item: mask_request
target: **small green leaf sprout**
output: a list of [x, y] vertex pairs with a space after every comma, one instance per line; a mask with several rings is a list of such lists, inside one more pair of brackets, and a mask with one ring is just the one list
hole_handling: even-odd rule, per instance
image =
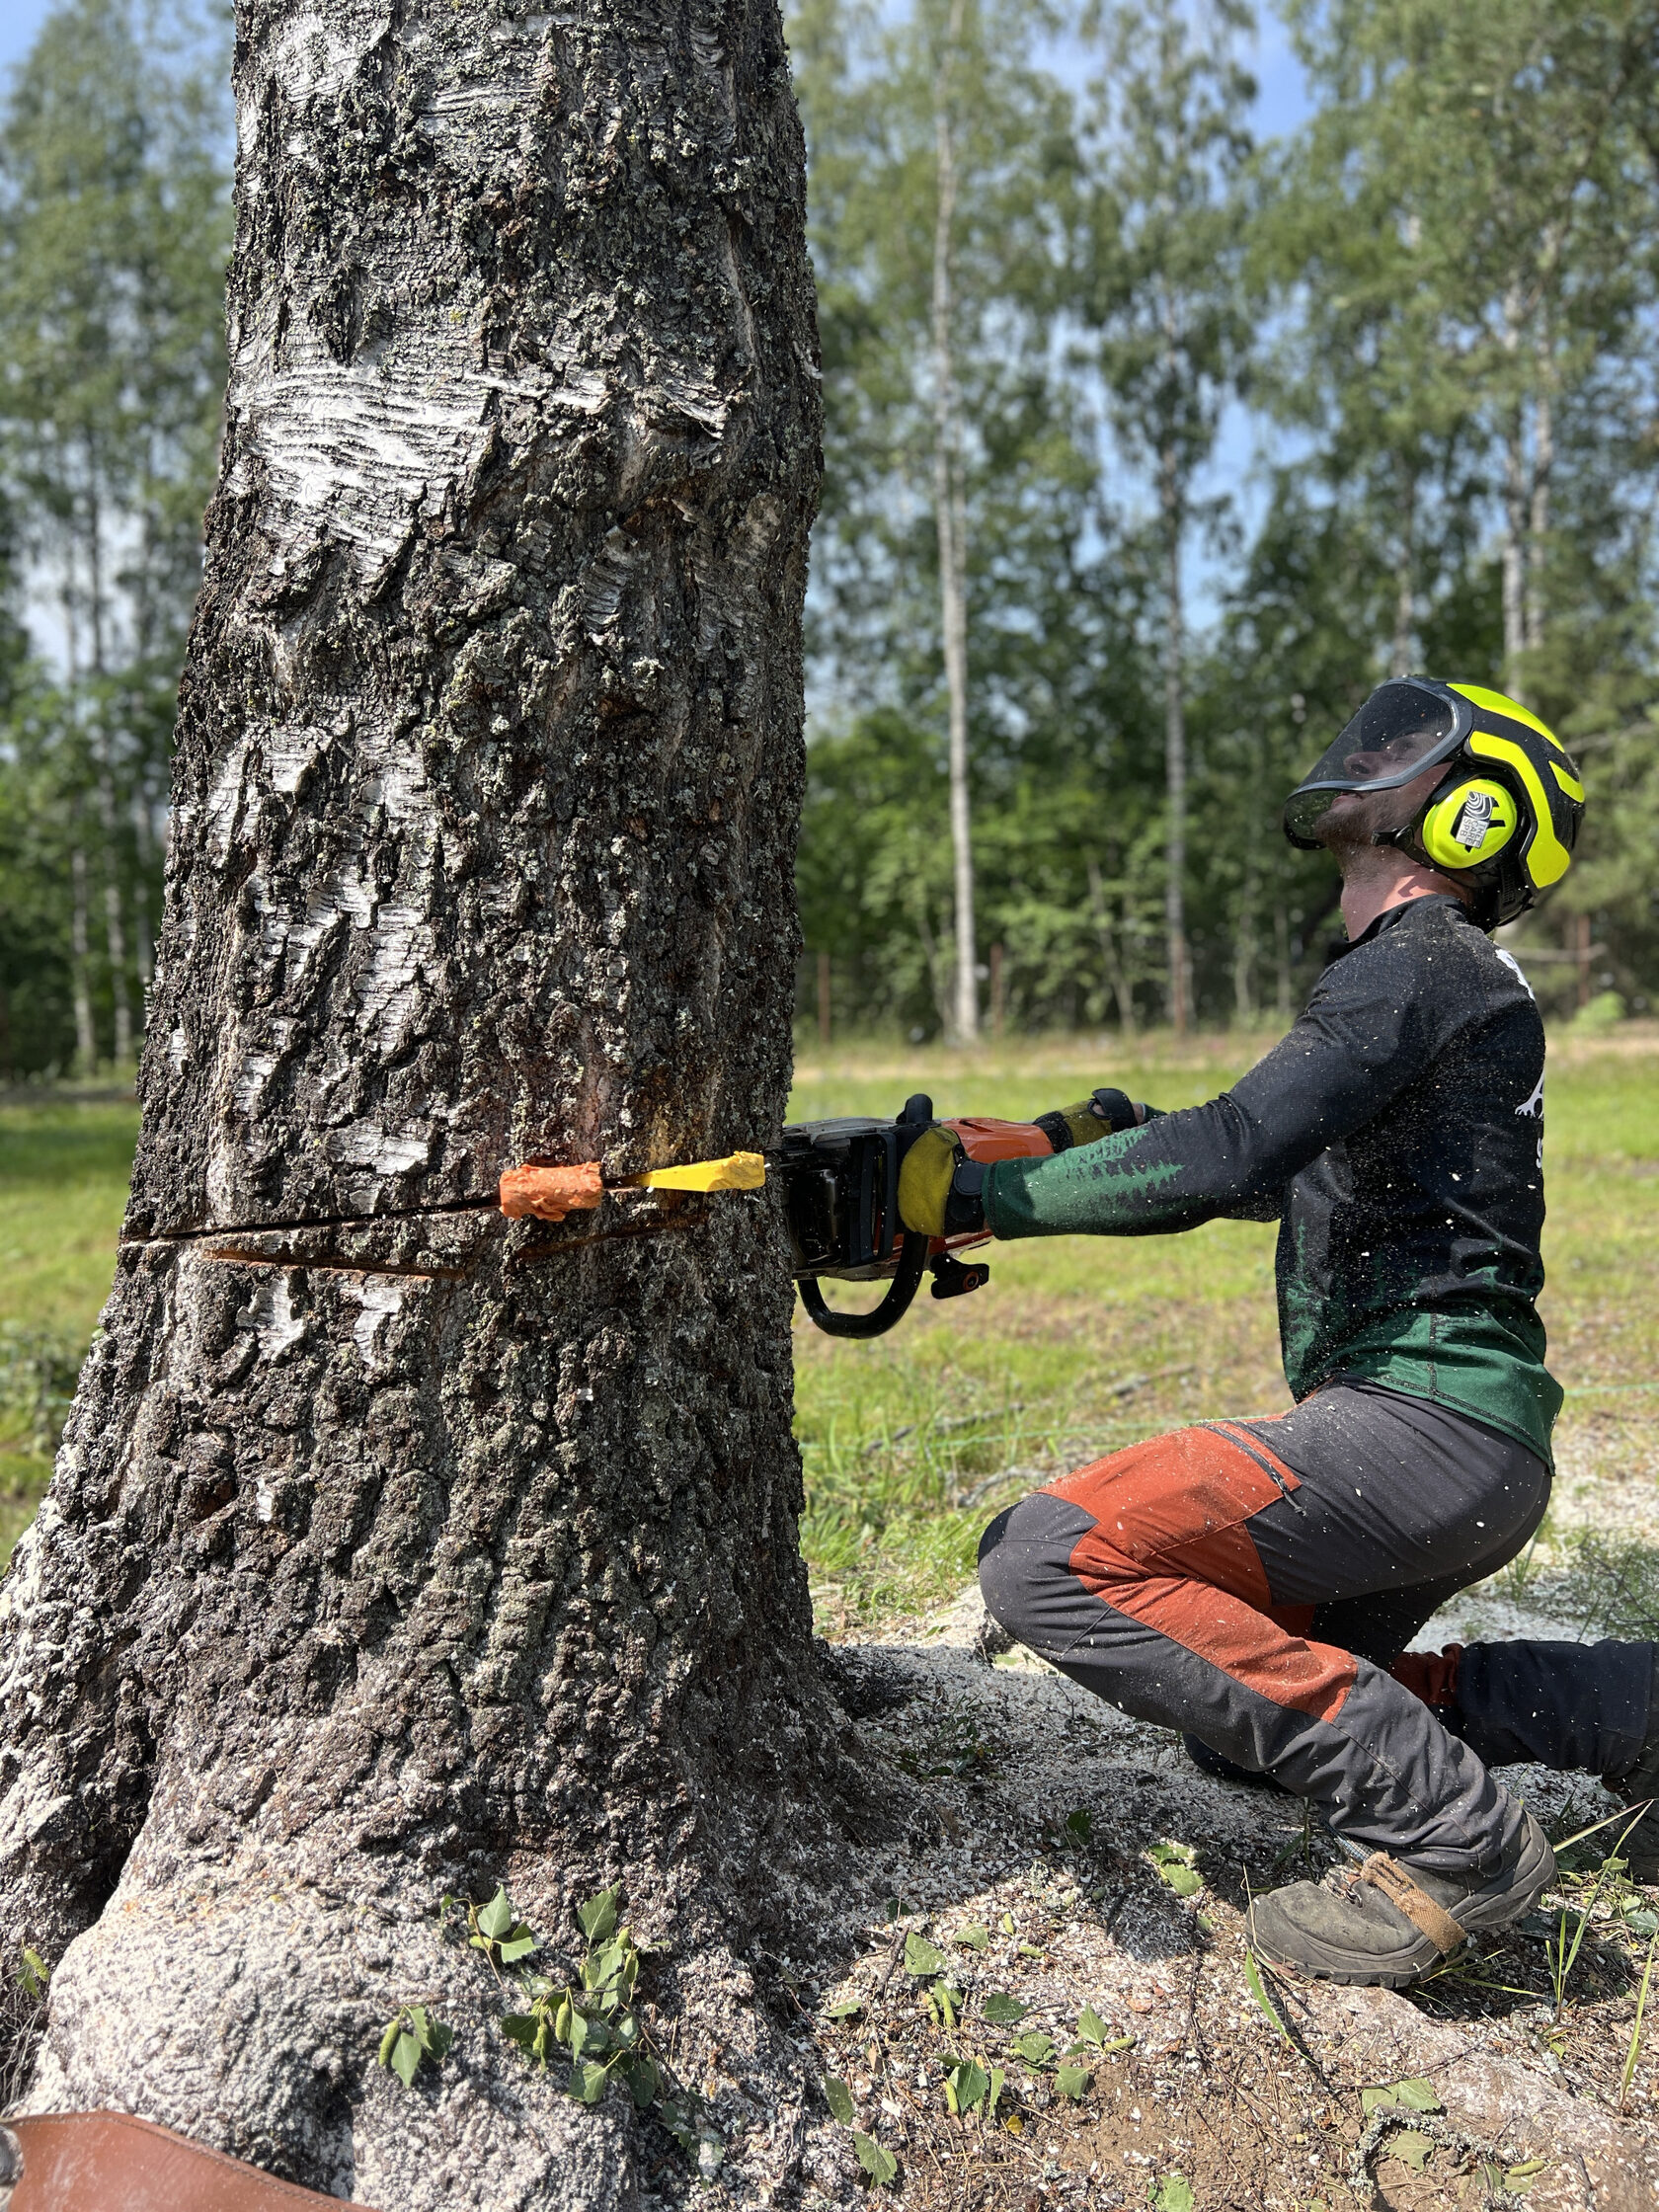
[[898, 2173], [898, 2163], [893, 2154], [867, 2134], [854, 2129], [853, 2136], [854, 2148], [860, 2164], [875, 2185], [881, 2186], [892, 2182]]
[[[576, 1907], [576, 1918], [585, 1939], [585, 1953], [575, 1978], [564, 1981], [530, 1969], [514, 1977], [525, 2008], [504, 2015], [502, 2029], [530, 2063], [545, 2071], [556, 2057], [569, 2056], [568, 2093], [584, 2105], [599, 2104], [614, 2079], [622, 2082], [639, 2111], [655, 2110], [684, 2153], [708, 2178], [724, 2159], [724, 2146], [697, 2098], [672, 2085], [666, 2065], [654, 2054], [634, 2002], [643, 1957], [628, 1926], [619, 1922], [623, 1891], [615, 1886]], [[515, 1919], [503, 1891], [484, 1911], [492, 1916], [488, 1939], [502, 1946], [529, 1941], [520, 1958], [539, 1946]]]
[[412, 2088], [417, 2073], [424, 2062], [439, 2065], [453, 2042], [453, 2030], [432, 2018], [426, 2006], [413, 2003], [400, 2007], [382, 2033], [377, 2055], [378, 2065], [396, 2075], [406, 2090]]
[[467, 1909], [468, 1938], [470, 1945], [483, 1953], [499, 1977], [502, 1967], [518, 1964], [536, 1950], [537, 1942], [527, 1925], [518, 1920], [505, 1887], [499, 1884], [494, 1897], [482, 1907], [469, 1902]]

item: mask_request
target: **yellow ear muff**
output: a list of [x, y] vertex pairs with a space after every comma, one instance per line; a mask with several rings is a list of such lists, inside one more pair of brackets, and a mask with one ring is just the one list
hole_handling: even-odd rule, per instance
[[1518, 827], [1518, 807], [1507, 787], [1488, 778], [1471, 778], [1460, 782], [1427, 809], [1418, 831], [1424, 852], [1433, 865], [1450, 872], [1462, 871], [1494, 859], [1509, 844]]

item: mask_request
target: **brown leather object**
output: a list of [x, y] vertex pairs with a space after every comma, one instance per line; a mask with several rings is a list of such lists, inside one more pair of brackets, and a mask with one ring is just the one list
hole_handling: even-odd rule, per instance
[[1459, 1922], [1413, 1880], [1406, 1869], [1384, 1852], [1374, 1852], [1360, 1866], [1357, 1878], [1376, 1887], [1448, 1957], [1467, 1940], [1467, 1932]]
[[5, 2125], [21, 2147], [23, 2172], [11, 2193], [9, 2212], [301, 2212], [301, 2207], [326, 2205], [340, 2201], [279, 2179], [154, 2123], [113, 2110], [10, 2119]]
[[596, 1209], [604, 1196], [598, 1162], [560, 1166], [522, 1165], [507, 1170], [500, 1179], [500, 1210], [512, 1220], [531, 1216], [550, 1222], [562, 1222], [569, 1212]]

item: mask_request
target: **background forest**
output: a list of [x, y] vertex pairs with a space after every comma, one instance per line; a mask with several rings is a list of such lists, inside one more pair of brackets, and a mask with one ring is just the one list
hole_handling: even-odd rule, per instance
[[[800, 858], [803, 1018], [833, 1030], [966, 1041], [978, 1031], [1286, 1019], [1335, 926], [1332, 872], [1280, 837], [1281, 797], [1376, 679], [1410, 668], [1502, 684], [1541, 711], [1580, 755], [1592, 797], [1581, 862], [1548, 906], [1508, 934], [1552, 1011], [1641, 1012], [1659, 987], [1659, 767], [1654, 494], [1659, 478], [1659, 5], [1540, 0], [1283, 0], [1307, 111], [1295, 129], [1264, 136], [1250, 68], [1258, 28], [1240, 0], [1069, 8], [1040, 0], [802, 0], [789, 25], [809, 147], [827, 412], [825, 491], [810, 604], [810, 786]], [[0, 1079], [129, 1063], [140, 1031], [165, 844], [168, 737], [219, 424], [230, 133], [224, 22], [123, 1], [70, 0], [50, 13], [0, 104]]]

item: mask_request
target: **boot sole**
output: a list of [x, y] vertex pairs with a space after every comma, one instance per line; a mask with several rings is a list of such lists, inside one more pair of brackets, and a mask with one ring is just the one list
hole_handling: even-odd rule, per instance
[[[1426, 1936], [1390, 1954], [1367, 1954], [1363, 1959], [1308, 1938], [1309, 1956], [1294, 1959], [1283, 1957], [1270, 1942], [1259, 1941], [1253, 1906], [1249, 1923], [1252, 1945], [1277, 1969], [1302, 1978], [1325, 1980], [1349, 1987], [1380, 1986], [1397, 1990], [1409, 1986], [1445, 1956]], [[1469, 1936], [1494, 1932], [1513, 1924], [1534, 1908], [1556, 1873], [1554, 1855], [1537, 1822], [1529, 1820], [1523, 1851], [1501, 1889], [1478, 1891], [1462, 1901], [1455, 1916]]]

